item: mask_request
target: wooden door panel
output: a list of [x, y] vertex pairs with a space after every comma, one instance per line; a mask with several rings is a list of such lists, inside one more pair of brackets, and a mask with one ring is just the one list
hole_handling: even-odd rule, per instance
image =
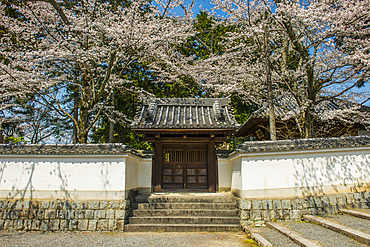
[[163, 185], [163, 189], [178, 188], [188, 188], [207, 189], [208, 183], [208, 173], [207, 175], [208, 158], [207, 145], [192, 144], [188, 145], [184, 144], [185, 145], [163, 145], [163, 175], [162, 179]]

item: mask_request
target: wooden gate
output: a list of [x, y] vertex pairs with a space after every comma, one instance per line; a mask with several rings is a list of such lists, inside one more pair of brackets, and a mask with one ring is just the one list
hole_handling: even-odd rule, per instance
[[208, 189], [208, 163], [207, 144], [185, 144], [181, 145], [169, 144], [164, 144], [163, 147], [163, 185], [162, 189], [178, 189], [182, 188], [187, 189]]

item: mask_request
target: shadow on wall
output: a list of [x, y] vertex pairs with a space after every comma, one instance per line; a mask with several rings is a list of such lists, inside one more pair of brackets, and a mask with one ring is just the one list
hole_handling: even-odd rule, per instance
[[304, 196], [319, 195], [325, 194], [325, 191], [331, 191], [335, 193], [358, 192], [370, 189], [370, 155], [366, 155], [350, 155], [326, 156], [311, 158], [305, 158], [297, 159], [295, 165], [295, 172], [294, 176], [296, 180], [296, 186], [301, 188]]
[[[17, 174], [18, 171], [13, 171], [17, 175], [14, 177], [4, 177], [5, 169], [11, 169], [11, 164], [8, 162], [0, 162], [0, 185], [6, 183], [12, 183], [10, 192], [8, 192], [7, 199], [28, 199], [30, 200], [34, 198], [34, 193], [35, 189], [33, 184], [34, 176], [36, 168], [38, 162], [20, 162], [22, 165], [22, 171]], [[57, 165], [50, 171], [50, 175], [55, 174], [55, 176], [59, 178], [59, 180], [54, 180], [53, 183], [60, 184], [60, 190], [64, 195], [65, 199], [69, 199], [70, 195], [67, 189], [68, 183], [67, 175], [62, 173], [61, 164], [63, 162], [56, 162]]]

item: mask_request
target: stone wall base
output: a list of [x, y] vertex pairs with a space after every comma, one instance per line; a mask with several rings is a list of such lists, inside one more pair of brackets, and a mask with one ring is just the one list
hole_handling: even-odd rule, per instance
[[0, 230], [49, 231], [123, 231], [125, 222], [130, 214], [130, 200], [95, 200], [91, 201], [35, 200], [20, 200], [0, 199]]
[[333, 195], [313, 196], [303, 198], [281, 199], [238, 199], [238, 205], [240, 212], [241, 225], [254, 225], [258, 226], [264, 224], [265, 221], [280, 220], [297, 220], [301, 219], [303, 215], [307, 214], [312, 215], [316, 215], [335, 214], [339, 212], [339, 209], [346, 208], [370, 208], [370, 192], [360, 192], [354, 193]]

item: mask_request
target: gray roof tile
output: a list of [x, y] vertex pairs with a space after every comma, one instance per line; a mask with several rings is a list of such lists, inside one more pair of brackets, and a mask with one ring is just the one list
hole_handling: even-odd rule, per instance
[[131, 125], [131, 129], [236, 129], [238, 125], [235, 120], [233, 111], [228, 104], [229, 100], [227, 99], [195, 98], [155, 98], [157, 99], [144, 100], [143, 105], [138, 108], [135, 119]]

